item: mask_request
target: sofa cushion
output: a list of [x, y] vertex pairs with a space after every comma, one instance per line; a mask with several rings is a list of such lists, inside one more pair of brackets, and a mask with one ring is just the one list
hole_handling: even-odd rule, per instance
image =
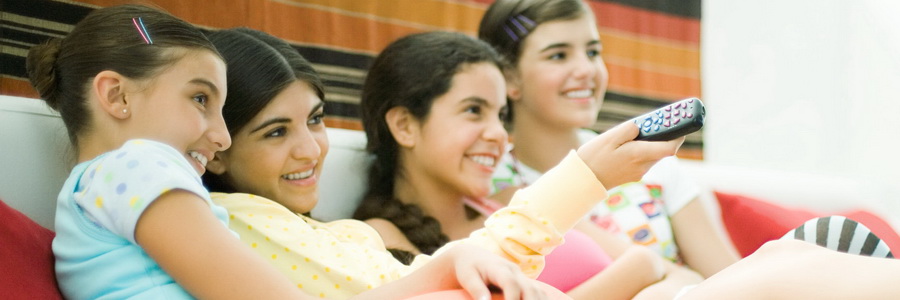
[[723, 224], [734, 245], [741, 255], [745, 257], [755, 251], [765, 242], [781, 238], [789, 231], [801, 225], [810, 219], [829, 215], [841, 215], [854, 220], [867, 227], [878, 236], [894, 251], [900, 248], [900, 236], [889, 224], [879, 217], [867, 211], [857, 210], [828, 214], [796, 208], [790, 208], [781, 206], [768, 201], [737, 194], [724, 193], [716, 191], [715, 195], [720, 205]]
[[39, 225], [20, 212], [12, 208], [0, 199], [0, 270], [0, 295], [9, 299], [63, 299], [58, 289], [54, 269], [54, 259], [51, 247], [51, 243], [54, 236], [53, 232]]

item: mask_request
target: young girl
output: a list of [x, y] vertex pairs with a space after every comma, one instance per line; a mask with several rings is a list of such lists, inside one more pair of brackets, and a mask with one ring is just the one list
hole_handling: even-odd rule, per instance
[[[602, 46], [592, 10], [580, 0], [498, 0], [492, 4], [483, 17], [479, 29], [479, 37], [489, 43], [505, 56], [513, 66], [507, 77], [511, 116], [509, 124], [514, 148], [507, 152], [493, 177], [495, 198], [502, 199], [517, 188], [530, 184], [571, 149], [576, 148], [597, 134], [584, 128], [594, 125], [606, 92], [609, 76], [601, 55]], [[715, 230], [698, 196], [701, 188], [677, 170], [677, 158], [665, 158], [647, 173], [642, 182], [631, 183], [611, 190], [610, 197], [593, 211], [590, 220], [625, 240], [650, 247], [672, 262], [683, 261], [706, 277], [738, 260], [738, 254], [726, 238]], [[614, 257], [626, 245], [614, 240], [602, 243]], [[577, 228], [602, 234], [586, 223]]]
[[[407, 37], [392, 44], [379, 55], [369, 72], [363, 91], [362, 118], [368, 141], [367, 149], [376, 156], [369, 178], [369, 191], [354, 216], [373, 225], [385, 238], [388, 247], [415, 253], [430, 253], [448, 241], [463, 238], [482, 226], [490, 212], [479, 213], [468, 208], [479, 207], [478, 200], [488, 195], [491, 172], [505, 148], [507, 136], [499, 118], [506, 104], [504, 83], [500, 70], [497, 55], [487, 46], [464, 36], [444, 33], [432, 33]], [[568, 294], [588, 298], [602, 296], [631, 298], [640, 290], [666, 276], [670, 278], [679, 277], [655, 255], [638, 248], [622, 258], [623, 264], [602, 275], [595, 269], [563, 266], [567, 262], [546, 265], [559, 281], [546, 278], [544, 271], [539, 278], [565, 291], [588, 281], [583, 289]], [[590, 238], [571, 232], [565, 236], [566, 243], [547, 258], [548, 262], [561, 250], [561, 258], [589, 266], [604, 265], [609, 262], [597, 257], [602, 251]], [[565, 197], [552, 196], [544, 201], [558, 202], [562, 210]], [[561, 183], [556, 189], [565, 190], [576, 186]], [[699, 277], [693, 276], [691, 283], [699, 281]], [[620, 276], [629, 280], [610, 280]]]
[[[241, 246], [223, 224], [227, 219], [224, 210], [212, 204], [198, 177], [213, 154], [230, 146], [230, 140], [220, 114], [225, 95], [225, 64], [205, 37], [194, 27], [165, 13], [143, 6], [126, 5], [95, 10], [79, 23], [68, 36], [35, 47], [28, 54], [27, 67], [31, 82], [51, 107], [59, 111], [76, 148], [78, 161], [59, 196], [53, 247], [58, 282], [65, 297], [75, 299], [145, 297], [154, 298], [300, 296], [282, 277]], [[265, 287], [258, 283], [270, 281]]]
[[[200, 179], [215, 152], [227, 149], [232, 143], [220, 113], [227, 93], [224, 62], [210, 42], [194, 27], [170, 15], [144, 6], [127, 5], [98, 9], [79, 22], [67, 37], [37, 46], [28, 53], [27, 68], [33, 84], [50, 106], [60, 112], [77, 152], [78, 161], [59, 196], [53, 252], [56, 258], [55, 268], [62, 293], [72, 299], [125, 298], [177, 299], [204, 298], [222, 299], [239, 298], [309, 299], [294, 284], [245, 246], [227, 229], [228, 213], [212, 202]], [[421, 269], [439, 275], [396, 281], [403, 289], [377, 289], [363, 295], [373, 299], [410, 296], [423, 292], [464, 286], [478, 297], [487, 295], [486, 282], [497, 284], [515, 298], [519, 295], [519, 286], [526, 298], [535, 293], [510, 263], [489, 255], [472, 257], [461, 255], [463, 248], [454, 248]]]
[[[305, 216], [318, 202], [318, 179], [329, 147], [323, 121], [324, 91], [321, 81], [312, 66], [288, 44], [263, 32], [242, 28], [212, 32], [209, 37], [228, 63], [229, 100], [222, 111], [234, 142], [230, 149], [216, 154], [207, 167], [210, 171], [202, 178], [212, 191], [232, 193], [213, 193], [213, 200], [229, 210], [230, 226], [254, 252], [274, 266], [296, 286], [311, 295], [332, 299], [343, 299], [371, 290], [385, 292], [393, 298], [430, 291], [465, 287], [473, 298], [479, 299], [487, 295], [487, 283], [499, 287], [507, 299], [542, 298], [545, 294], [536, 290], [540, 285], [529, 279], [514, 265], [480, 248], [466, 245], [458, 245], [444, 250], [444, 254], [434, 257], [420, 257], [414, 266], [404, 266], [386, 252], [380, 238], [371, 228], [360, 222], [349, 220], [321, 223]], [[559, 291], [550, 290], [548, 295], [559, 295]]]

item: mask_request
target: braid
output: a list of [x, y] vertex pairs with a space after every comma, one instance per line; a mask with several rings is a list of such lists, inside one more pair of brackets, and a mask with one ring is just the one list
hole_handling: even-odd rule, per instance
[[[432, 217], [426, 216], [416, 204], [405, 204], [396, 199], [393, 195], [393, 188], [395, 184], [395, 178], [394, 174], [396, 155], [383, 155], [374, 160], [369, 172], [369, 189], [362, 202], [355, 212], [353, 218], [361, 220], [379, 218], [387, 220], [396, 226], [419, 251], [426, 254], [431, 254], [450, 240], [443, 232], [439, 222]], [[407, 264], [411, 261], [412, 254], [406, 251], [395, 249], [390, 249], [395, 258]]]

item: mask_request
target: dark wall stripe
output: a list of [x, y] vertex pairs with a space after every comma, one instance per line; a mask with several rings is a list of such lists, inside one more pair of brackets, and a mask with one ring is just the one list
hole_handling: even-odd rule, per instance
[[[351, 118], [360, 118], [359, 104], [354, 104], [338, 102], [334, 101], [327, 101], [324, 108], [326, 115], [333, 116], [337, 116]], [[327, 94], [326, 97], [327, 100]]]
[[18, 28], [22, 28], [37, 31], [44, 32], [48, 34], [46, 35], [54, 34], [62, 36], [69, 33], [66, 31], [62, 31], [41, 27], [31, 25], [27, 24], [17, 23], [4, 19], [0, 19], [0, 26], [4, 26]]
[[[35, 44], [39, 44], [51, 38], [52, 36], [46, 34], [42, 34], [18, 30], [14, 28], [4, 27], [3, 30], [3, 38], [13, 40], [20, 43], [29, 45], [25, 49], [31, 48], [29, 47]], [[20, 45], [18, 48], [22, 48]]]
[[616, 3], [629, 6], [682, 17], [697, 19], [701, 19], [701, 0], [603, 0], [601, 1], [593, 0], [599, 2]]
[[68, 24], [75, 24], [86, 16], [93, 8], [74, 4], [44, 0], [3, 0], [4, 3], [3, 10], [9, 13], [51, 21]]
[[324, 48], [309, 46], [297, 45], [293, 45], [295, 49], [312, 63], [330, 65], [353, 68], [367, 71], [374, 57], [372, 55], [360, 54], [356, 54], [340, 51], [332, 50]]
[[27, 74], [25, 68], [25, 58], [23, 57], [5, 53], [0, 53], [0, 74], [6, 74], [14, 76], [23, 78], [27, 78]]

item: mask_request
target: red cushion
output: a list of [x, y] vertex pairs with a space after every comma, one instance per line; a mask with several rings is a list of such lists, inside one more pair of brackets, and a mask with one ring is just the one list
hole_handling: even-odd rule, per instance
[[[752, 253], [767, 241], [778, 239], [791, 230], [813, 218], [829, 215], [821, 213], [797, 208], [788, 208], [762, 200], [735, 194], [724, 193], [716, 191], [715, 193], [721, 208], [721, 214], [725, 228], [734, 245], [741, 255], [745, 257]], [[858, 210], [835, 214], [850, 218], [864, 225], [883, 240], [893, 251], [900, 249], [900, 235], [885, 221], [877, 216], [865, 211]]]
[[0, 294], [3, 298], [12, 299], [63, 299], [58, 289], [54, 269], [54, 259], [50, 244], [55, 234], [51, 231], [39, 225], [20, 212], [10, 207], [0, 199], [0, 270]]

